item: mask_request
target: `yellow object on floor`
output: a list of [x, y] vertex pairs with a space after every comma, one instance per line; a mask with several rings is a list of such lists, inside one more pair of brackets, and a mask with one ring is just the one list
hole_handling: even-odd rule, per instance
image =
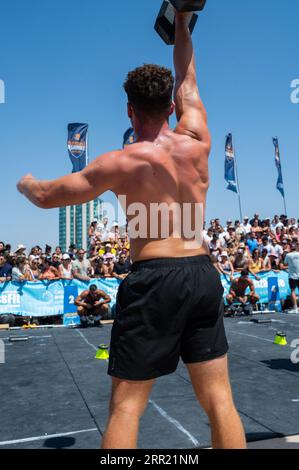
[[108, 346], [103, 344], [104, 345], [100, 345], [98, 350], [95, 356], [95, 358], [101, 360], [106, 360], [106, 362], [109, 358], [109, 355]]
[[274, 344], [282, 346], [286, 346], [288, 343], [287, 344], [286, 334], [282, 333], [277, 333], [275, 339]]

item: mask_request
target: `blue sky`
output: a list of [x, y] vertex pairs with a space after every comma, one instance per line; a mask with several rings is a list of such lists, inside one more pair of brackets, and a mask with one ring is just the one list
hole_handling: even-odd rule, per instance
[[[58, 210], [43, 211], [32, 205], [17, 193], [15, 186], [20, 177], [29, 172], [39, 179], [51, 179], [70, 172], [71, 167], [66, 148], [66, 129], [69, 122], [87, 122], [90, 127], [90, 160], [104, 152], [120, 147], [123, 133], [129, 124], [126, 114], [126, 97], [121, 87], [127, 71], [147, 61], [172, 67], [172, 48], [165, 45], [153, 30], [153, 25], [162, 0], [116, 0], [112, 2], [95, 0], [15, 0], [0, 6], [0, 80], [4, 80], [6, 88], [6, 104], [0, 104], [1, 166], [1, 183], [2, 203], [1, 208], [0, 239], [15, 245], [22, 242], [28, 245], [49, 243], [55, 245], [58, 241]], [[275, 188], [277, 176], [274, 160], [273, 136], [279, 136], [289, 214], [298, 217], [299, 104], [290, 103], [291, 81], [299, 77], [298, 42], [299, 1], [287, 0], [283, 3], [271, 0], [253, 0], [246, 2], [235, 0], [208, 0], [194, 33], [200, 91], [208, 111], [213, 143], [210, 164], [211, 186], [208, 198], [207, 217], [238, 218], [237, 196], [227, 190], [224, 181], [224, 140], [227, 133], [232, 132], [235, 139], [244, 212], [250, 216], [257, 209], [263, 217], [283, 212], [283, 200]]]

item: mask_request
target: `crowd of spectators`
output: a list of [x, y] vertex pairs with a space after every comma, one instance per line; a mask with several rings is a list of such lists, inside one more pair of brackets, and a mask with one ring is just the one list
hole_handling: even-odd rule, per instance
[[[104, 218], [102, 222], [94, 221], [89, 228], [89, 247], [87, 252], [83, 249], [72, 244], [64, 254], [58, 245], [54, 250], [47, 244], [43, 250], [40, 246], [34, 246], [28, 252], [26, 247], [20, 243], [13, 252], [11, 245], [0, 241], [0, 282], [13, 281], [30, 281], [68, 279], [77, 279], [88, 282], [91, 278], [112, 277], [123, 279], [130, 270], [130, 244], [127, 232], [121, 232], [117, 223], [113, 223], [112, 227], [108, 228], [108, 219]], [[275, 215], [273, 219], [267, 218], [262, 221], [258, 213], [250, 220], [246, 216], [242, 222], [238, 220], [234, 222], [228, 220], [225, 225], [221, 224], [219, 219], [213, 219], [204, 230], [204, 239], [210, 250], [212, 260], [219, 272], [232, 281], [235, 272], [240, 272], [246, 269], [258, 280], [261, 272], [288, 270], [288, 266], [285, 262], [286, 255], [298, 244], [299, 236], [298, 220], [284, 216]]]
[[33, 282], [45, 280], [49, 281], [63, 279], [68, 280], [77, 279], [83, 281], [89, 281], [95, 278], [106, 278], [113, 277], [119, 279], [123, 279], [128, 273], [130, 269], [130, 245], [127, 233], [120, 235], [118, 226], [115, 223], [110, 231], [105, 234], [105, 230], [99, 231], [99, 224], [93, 222], [90, 227], [89, 232], [89, 240], [90, 240], [88, 252], [72, 243], [68, 250], [64, 254], [58, 245], [53, 251], [52, 246], [46, 245], [44, 249], [39, 246], [34, 246], [28, 252], [26, 247], [22, 244], [18, 245], [15, 251], [12, 251], [11, 245], [0, 241], [0, 283], [11, 281], [28, 281]]
[[271, 271], [280, 272], [278, 271], [288, 270], [288, 264], [285, 263], [285, 258], [298, 244], [299, 237], [298, 220], [292, 218], [288, 219], [285, 215], [280, 216], [275, 215], [273, 219], [269, 218], [262, 220], [257, 212], [251, 220], [246, 216], [242, 222], [238, 220], [234, 222], [229, 219], [224, 226], [221, 224], [219, 219], [212, 220], [209, 227], [206, 227], [204, 233], [205, 240], [210, 249], [211, 255], [213, 262], [220, 273], [226, 276], [229, 280], [233, 279], [234, 273], [240, 273], [247, 268], [254, 278], [259, 279], [259, 274]]

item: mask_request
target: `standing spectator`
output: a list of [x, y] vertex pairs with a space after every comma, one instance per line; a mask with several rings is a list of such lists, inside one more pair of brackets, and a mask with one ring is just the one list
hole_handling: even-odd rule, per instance
[[100, 237], [102, 242], [106, 242], [108, 239], [109, 235], [108, 222], [108, 218], [106, 217], [104, 217], [102, 221], [103, 222], [98, 222], [96, 231], [100, 233]]
[[291, 295], [293, 303], [293, 309], [290, 313], [298, 313], [298, 306], [296, 293], [296, 289], [299, 289], [299, 247], [298, 243], [296, 244], [292, 244], [290, 253], [286, 255], [285, 259], [285, 263], [288, 267], [289, 273], [289, 283], [291, 291]]
[[7, 262], [7, 258], [1, 253], [3, 253], [1, 250], [0, 255], [0, 283], [8, 282], [11, 281], [12, 277], [12, 266], [8, 263]]
[[130, 271], [131, 267], [131, 266], [130, 262], [128, 262], [126, 254], [122, 252], [119, 257], [119, 262], [115, 263], [112, 271], [114, 277], [121, 280], [125, 279]]
[[5, 250], [5, 246], [4, 242], [0, 242], [0, 254], [4, 254]]
[[73, 273], [73, 277], [76, 279], [83, 281], [90, 281], [92, 273], [92, 269], [91, 264], [89, 260], [85, 259], [85, 255], [86, 253], [84, 249], [79, 249], [77, 254], [77, 258], [73, 263], [72, 267]]
[[59, 274], [61, 279], [66, 279], [70, 280], [73, 279], [73, 271], [72, 262], [70, 257], [69, 254], [65, 253], [62, 257], [62, 262], [59, 266], [58, 271], [59, 269]]

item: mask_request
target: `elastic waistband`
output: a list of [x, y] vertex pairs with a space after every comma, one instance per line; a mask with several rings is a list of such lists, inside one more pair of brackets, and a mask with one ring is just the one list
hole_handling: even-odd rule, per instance
[[199, 255], [201, 256], [178, 258], [163, 258], [147, 260], [136, 262], [132, 264], [131, 270], [132, 272], [147, 268], [152, 268], [156, 269], [158, 268], [181, 267], [195, 265], [200, 265], [211, 264], [211, 258], [207, 255]]

